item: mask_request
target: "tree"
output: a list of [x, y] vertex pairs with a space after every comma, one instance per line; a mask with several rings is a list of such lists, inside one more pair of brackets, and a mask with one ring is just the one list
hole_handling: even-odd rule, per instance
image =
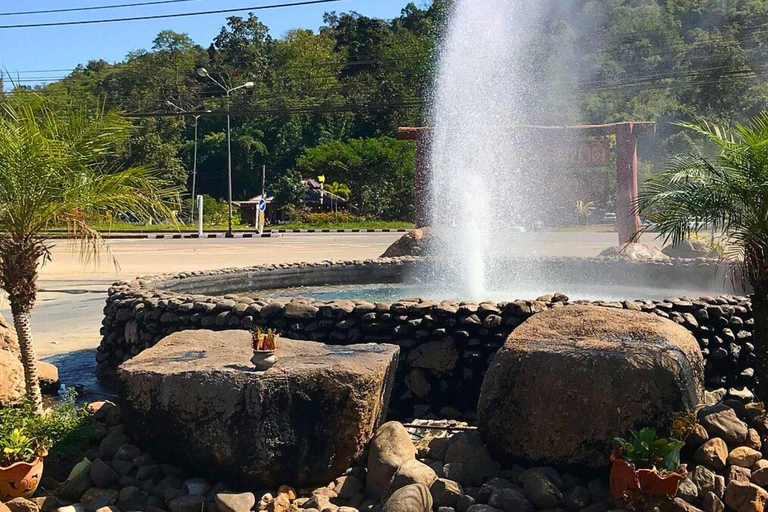
[[353, 139], [345, 142], [339, 141], [328, 142], [313, 148], [307, 148], [297, 160], [297, 169], [305, 176], [326, 175], [329, 182], [337, 181], [347, 183], [351, 190], [350, 202], [363, 215], [390, 220], [411, 220], [413, 215], [413, 209], [415, 153], [413, 144], [386, 137], [381, 138]]
[[758, 395], [768, 400], [768, 110], [757, 116], [747, 125], [737, 124], [734, 128], [703, 122], [681, 124], [686, 128], [714, 143], [721, 151], [716, 157], [708, 158], [698, 154], [674, 157], [668, 170], [652, 178], [641, 193], [638, 203], [638, 210], [656, 225], [662, 237], [676, 245], [688, 238], [702, 225], [711, 226], [715, 232], [722, 235], [725, 248], [724, 258], [728, 263], [732, 279], [743, 286], [751, 285], [753, 290], [752, 303], [755, 323], [753, 337], [756, 359], [756, 375], [759, 381]]
[[59, 113], [37, 96], [23, 93], [0, 105], [0, 221], [4, 229], [0, 237], [0, 285], [8, 295], [22, 356], [28, 397], [36, 413], [42, 413], [43, 407], [37, 371], [37, 364], [30, 323], [30, 315], [36, 300], [38, 266], [50, 257], [51, 241], [44, 231], [52, 224], [65, 222], [85, 261], [95, 257], [104, 246], [98, 232], [88, 223], [95, 215], [109, 211], [127, 212], [146, 219], [156, 213], [166, 217], [172, 216], [167, 201], [177, 192], [144, 168], [114, 169], [111, 158], [116, 148], [128, 135], [130, 125], [114, 112], [90, 114], [79, 108]]
[[278, 179], [275, 188], [275, 197], [278, 203], [285, 206], [300, 206], [304, 202], [306, 194], [306, 188], [303, 184], [301, 174], [294, 170], [290, 170]]

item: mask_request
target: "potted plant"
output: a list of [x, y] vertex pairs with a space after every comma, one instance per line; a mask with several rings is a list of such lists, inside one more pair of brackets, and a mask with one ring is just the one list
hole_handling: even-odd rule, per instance
[[55, 456], [67, 456], [72, 452], [79, 452], [86, 447], [92, 432], [92, 425], [84, 410], [76, 406], [74, 394], [70, 393], [63, 402], [39, 416], [31, 401], [18, 408], [0, 409], [0, 502], [20, 497], [29, 498], [35, 492], [42, 477], [45, 459], [51, 450], [56, 451]]
[[628, 439], [616, 438], [611, 458], [610, 486], [613, 497], [624, 500], [629, 509], [636, 509], [637, 503], [663, 497], [672, 498], [676, 495], [679, 484], [686, 476], [686, 467], [680, 463], [680, 451], [685, 442], [672, 438], [657, 438], [656, 431], [651, 428], [644, 428], [638, 432], [632, 431]]
[[251, 360], [257, 370], [266, 370], [277, 364], [277, 359], [276, 352], [278, 344], [278, 336], [272, 329], [268, 329], [265, 334], [259, 327], [252, 333], [251, 346], [253, 350], [253, 356]]

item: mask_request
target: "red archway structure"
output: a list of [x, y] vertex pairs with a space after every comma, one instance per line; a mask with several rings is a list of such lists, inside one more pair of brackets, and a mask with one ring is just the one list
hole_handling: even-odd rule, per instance
[[[634, 121], [596, 125], [558, 126], [526, 126], [520, 127], [532, 131], [573, 131], [585, 136], [597, 137], [614, 135], [616, 139], [617, 189], [616, 205], [617, 227], [620, 244], [629, 241], [641, 226], [640, 218], [634, 211], [634, 206], [638, 196], [638, 168], [637, 147], [639, 138], [644, 134], [655, 129], [655, 122], [638, 122]], [[417, 128], [399, 128], [398, 133], [399, 140], [411, 140], [416, 142], [416, 178], [415, 189], [416, 227], [429, 226], [429, 216], [426, 204], [430, 178], [427, 170], [426, 153], [429, 140], [429, 128], [421, 127]]]

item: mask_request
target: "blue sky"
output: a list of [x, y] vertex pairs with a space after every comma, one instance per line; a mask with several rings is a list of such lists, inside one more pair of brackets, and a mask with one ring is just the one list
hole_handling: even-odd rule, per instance
[[[73, 26], [12, 29], [0, 29], [0, 71], [8, 71], [15, 80], [17, 76], [24, 80], [59, 77], [67, 73], [60, 71], [46, 71], [70, 69], [89, 60], [102, 58], [110, 62], [121, 61], [130, 50], [151, 48], [153, 38], [162, 30], [168, 29], [189, 34], [197, 43], [207, 46], [219, 31], [228, 16], [248, 13], [242, 13], [199, 16], [145, 21]], [[0, 25], [43, 23], [77, 20], [115, 18], [236, 8], [285, 3], [291, 0], [196, 0], [174, 4], [67, 13], [17, 16], [3, 16], [2, 13], [25, 11], [108, 5], [127, 3], [141, 3], [149, 0], [41, 0], [13, 1], [0, 1]], [[280, 36], [293, 27], [316, 29], [322, 25], [323, 14], [328, 11], [346, 12], [354, 10], [364, 15], [389, 19], [398, 15], [409, 0], [345, 0], [335, 3], [258, 11], [257, 15], [270, 29], [273, 36]], [[416, 0], [417, 5], [422, 5], [425, 0]]]

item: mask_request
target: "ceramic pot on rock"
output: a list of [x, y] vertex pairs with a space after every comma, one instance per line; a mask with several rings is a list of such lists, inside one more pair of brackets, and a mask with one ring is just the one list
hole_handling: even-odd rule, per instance
[[274, 350], [254, 350], [254, 354], [251, 360], [257, 370], [261, 370], [262, 371], [267, 370], [273, 366], [277, 363], [277, 358]]
[[0, 501], [4, 502], [18, 497], [27, 498], [31, 497], [36, 490], [42, 477], [44, 467], [43, 460], [48, 451], [43, 451], [40, 456], [31, 463], [19, 462], [6, 467], [0, 466]]

